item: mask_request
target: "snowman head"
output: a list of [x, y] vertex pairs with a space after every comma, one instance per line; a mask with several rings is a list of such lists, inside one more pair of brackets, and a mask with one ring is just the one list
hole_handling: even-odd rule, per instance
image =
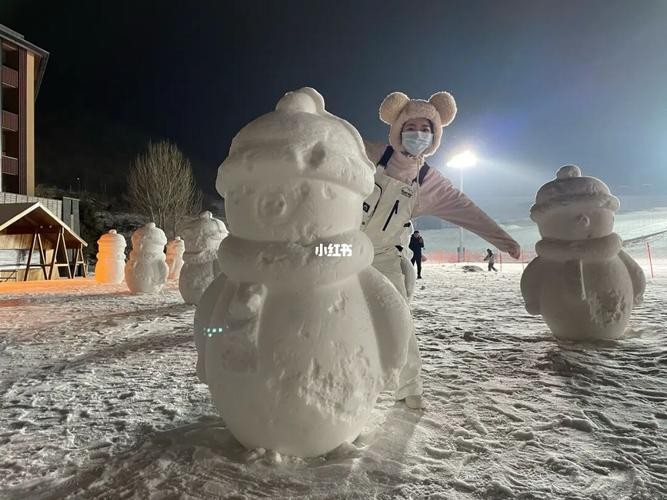
[[131, 237], [133, 249], [140, 253], [144, 253], [148, 254], [153, 253], [163, 253], [165, 245], [167, 244], [167, 239], [162, 229], [156, 227], [155, 222], [150, 222], [134, 232]]
[[609, 188], [600, 179], [582, 176], [579, 167], [571, 165], [563, 166], [557, 173], [556, 179], [542, 186], [536, 196], [536, 201], [531, 210], [531, 219], [537, 223], [540, 233], [543, 238], [566, 240], [583, 240], [603, 237], [613, 233], [614, 213], [619, 207], [619, 200], [611, 194]]
[[286, 94], [278, 103], [275, 111], [262, 116], [244, 127], [233, 140], [229, 155], [220, 167], [216, 185], [218, 191], [225, 199], [225, 210], [232, 234], [244, 238], [259, 241], [288, 241], [308, 243], [343, 232], [358, 229], [361, 224], [361, 203], [373, 190], [374, 165], [367, 159], [361, 136], [349, 123], [327, 112], [321, 95], [310, 87]]
[[204, 211], [199, 215], [188, 220], [180, 229], [182, 235], [188, 252], [200, 252], [211, 248], [216, 249], [219, 247], [221, 241], [227, 236], [228, 232], [224, 223], [220, 220], [214, 217], [210, 211]]
[[101, 236], [98, 240], [98, 246], [100, 250], [104, 250], [106, 252], [123, 252], [126, 246], [126, 241], [124, 236], [117, 233], [116, 229], [111, 229], [106, 233]]
[[166, 254], [178, 254], [182, 255], [185, 249], [184, 242], [180, 236], [178, 236], [173, 240], [169, 241], [166, 248]]

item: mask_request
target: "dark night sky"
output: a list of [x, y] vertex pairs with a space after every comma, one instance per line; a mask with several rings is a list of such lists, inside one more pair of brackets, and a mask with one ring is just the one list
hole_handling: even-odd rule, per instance
[[[203, 185], [212, 189], [217, 166], [225, 158], [233, 135], [250, 120], [269, 111], [284, 92], [309, 84], [323, 93], [329, 110], [353, 123], [368, 139], [385, 140], [388, 128], [377, 119], [377, 109], [384, 95], [397, 89], [424, 99], [437, 90], [448, 90], [456, 97], [460, 113], [445, 133], [441, 150], [431, 163], [440, 168], [455, 149], [471, 145], [484, 161], [466, 176], [466, 190], [479, 197], [503, 194], [529, 197], [563, 163], [578, 163], [586, 174], [602, 177], [617, 193], [667, 193], [667, 1], [425, 1], [151, 1], [62, 1], [0, 0], [0, 20], [52, 54], [37, 104], [37, 142], [51, 140], [56, 115], [74, 122], [85, 115], [101, 137], [113, 128], [138, 137], [171, 138], [193, 159]], [[113, 141], [87, 154], [92, 165], [113, 146]]]

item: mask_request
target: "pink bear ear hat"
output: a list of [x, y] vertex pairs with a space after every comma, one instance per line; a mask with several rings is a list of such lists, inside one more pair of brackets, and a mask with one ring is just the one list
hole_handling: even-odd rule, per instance
[[401, 132], [406, 121], [416, 118], [425, 118], [431, 121], [433, 129], [433, 143], [421, 154], [425, 157], [432, 155], [439, 147], [442, 135], [442, 128], [450, 124], [453, 120], [457, 111], [455, 100], [450, 93], [443, 91], [432, 95], [428, 101], [419, 99], [411, 99], [402, 92], [393, 92], [384, 99], [379, 110], [380, 119], [390, 126], [389, 141], [391, 146], [399, 152], [402, 148]]

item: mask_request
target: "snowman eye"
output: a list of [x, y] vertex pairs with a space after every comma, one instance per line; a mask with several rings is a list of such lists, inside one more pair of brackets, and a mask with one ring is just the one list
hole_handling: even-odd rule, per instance
[[326, 158], [326, 149], [323, 143], [319, 142], [310, 150], [307, 162], [309, 167], [316, 169], [320, 167], [324, 162]]
[[261, 217], [268, 217], [273, 218], [283, 216], [287, 211], [288, 202], [282, 193], [268, 193], [259, 198], [258, 204], [258, 215]]
[[577, 224], [584, 227], [588, 227], [590, 224], [590, 220], [588, 216], [582, 214], [582, 215], [577, 216], [576, 220]]

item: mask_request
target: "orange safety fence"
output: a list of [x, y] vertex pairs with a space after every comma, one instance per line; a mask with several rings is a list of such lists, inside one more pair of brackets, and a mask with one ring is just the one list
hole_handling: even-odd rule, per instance
[[[627, 253], [641, 266], [647, 277], [654, 278], [662, 273], [663, 277], [667, 272], [667, 245], [655, 245], [649, 242], [644, 244], [622, 248]], [[469, 263], [485, 264], [486, 250], [472, 250], [465, 249], [461, 262], [456, 251], [437, 250], [423, 253], [427, 257], [425, 262], [433, 264]], [[504, 263], [519, 263], [524, 267], [537, 256], [533, 246], [529, 249], [522, 247], [520, 257], [516, 260], [496, 250], [496, 262], [501, 270]]]
[[[459, 263], [458, 253], [455, 251], [436, 250], [438, 251], [424, 252], [426, 262], [439, 264], [450, 263]], [[496, 251], [496, 262], [501, 268], [504, 261], [511, 263], [518, 262], [525, 265], [537, 256], [534, 250], [522, 250], [520, 258], [516, 261], [510, 257], [502, 254], [501, 252]], [[462, 263], [483, 263], [486, 256], [486, 251], [475, 251], [466, 249], [463, 256]]]

